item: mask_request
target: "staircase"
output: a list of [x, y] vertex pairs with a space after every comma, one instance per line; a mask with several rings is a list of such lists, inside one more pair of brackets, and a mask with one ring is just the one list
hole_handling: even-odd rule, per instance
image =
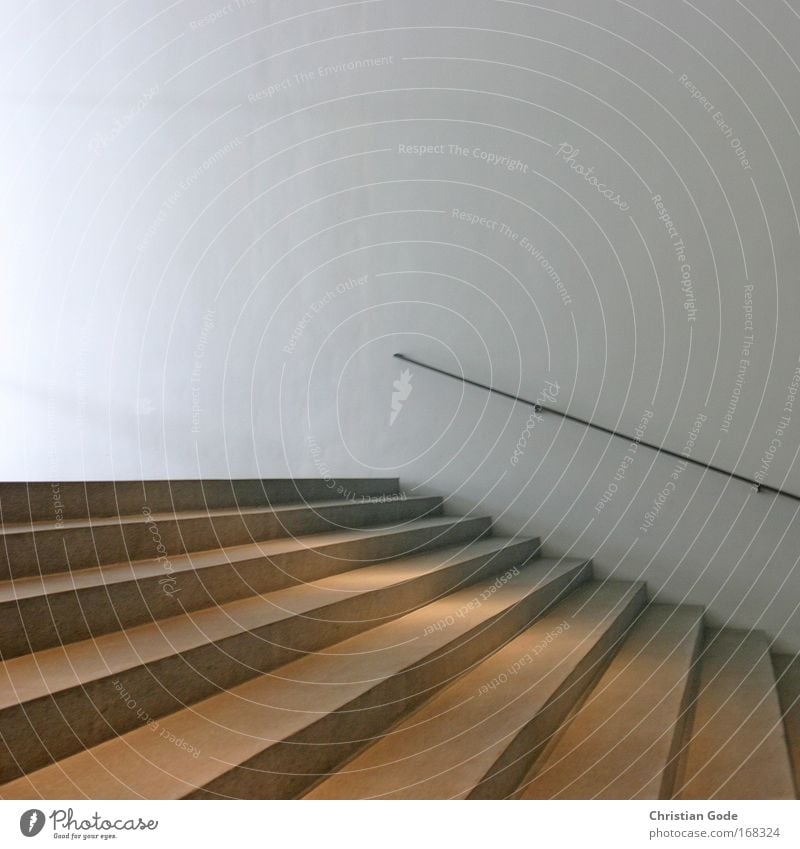
[[705, 628], [700, 607], [649, 603], [644, 584], [594, 579], [588, 560], [542, 557], [538, 540], [495, 536], [488, 516], [446, 516], [439, 497], [404, 497], [396, 479], [244, 480], [0, 484], [3, 544], [0, 558], [0, 799], [347, 798], [702, 799], [795, 798], [800, 774], [800, 661], [772, 654], [763, 633]]

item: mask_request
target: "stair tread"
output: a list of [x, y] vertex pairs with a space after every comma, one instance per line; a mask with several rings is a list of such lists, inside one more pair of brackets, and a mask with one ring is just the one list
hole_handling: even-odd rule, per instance
[[[309, 655], [159, 720], [159, 735], [146, 726], [0, 786], [0, 796], [7, 798], [73, 798], [84, 795], [99, 798], [180, 798], [311, 725], [323, 716], [338, 710], [384, 681], [420, 663], [461, 637], [480, 633], [481, 627], [547, 585], [577, 571], [576, 561], [538, 560], [498, 586], [496, 577], [467, 587], [401, 617], [329, 647], [326, 651]], [[200, 750], [197, 758], [167, 739], [170, 734]], [[491, 595], [475, 605], [486, 587], [496, 586]], [[443, 628], [429, 627], [450, 617], [453, 623]]]
[[[415, 528], [448, 527], [457, 522], [471, 521], [478, 517], [438, 516], [382, 525], [370, 526], [366, 528], [316, 533], [288, 538], [284, 537], [168, 556], [170, 574], [236, 563], [258, 557], [268, 557], [308, 549], [318, 549], [348, 541], [395, 533], [399, 530], [407, 530]], [[165, 575], [164, 558], [154, 557], [69, 571], [16, 578], [0, 582], [0, 604], [25, 598], [71, 591]]]
[[243, 506], [175, 511], [163, 511], [146, 514], [140, 513], [115, 516], [63, 519], [59, 521], [41, 520], [25, 523], [13, 522], [0, 525], [0, 536], [34, 532], [59, 531], [71, 529], [94, 528], [134, 524], [149, 524], [168, 521], [255, 515], [274, 513], [284, 514], [302, 510], [329, 508], [336, 507], [344, 509], [370, 503], [374, 504], [389, 503], [402, 500], [408, 502], [433, 500], [431, 496], [409, 496], [402, 498], [387, 496], [385, 497], [366, 497], [357, 501], [350, 501], [342, 499], [319, 500], [258, 506]]
[[569, 684], [570, 678], [612, 624], [642, 591], [642, 583], [609, 581], [590, 583], [576, 590], [525, 631], [432, 698], [390, 732], [312, 790], [306, 798], [325, 799], [400, 798], [415, 799], [465, 798], [480, 784], [521, 729], [543, 711]]
[[610, 799], [660, 799], [664, 777], [673, 766], [675, 733], [681, 729], [694, 662], [702, 629], [703, 608], [698, 606], [653, 604], [645, 610], [631, 629], [620, 649], [586, 701], [575, 714], [525, 780], [519, 798], [536, 799]]
[[700, 672], [692, 726], [685, 750], [685, 763], [675, 797], [682, 799], [778, 799], [795, 798], [792, 775], [766, 636], [760, 632], [723, 629], [711, 633], [700, 658]]
[[57, 692], [171, 656], [291, 617], [304, 615], [352, 596], [398, 585], [421, 575], [447, 568], [457, 562], [518, 545], [522, 547], [536, 544], [533, 539], [492, 537], [477, 542], [452, 546], [373, 565], [364, 566], [317, 580], [144, 624], [91, 639], [46, 649], [0, 662], [0, 709]]

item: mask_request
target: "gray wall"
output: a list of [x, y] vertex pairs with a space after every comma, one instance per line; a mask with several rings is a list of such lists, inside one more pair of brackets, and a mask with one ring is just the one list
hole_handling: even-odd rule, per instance
[[[116, 4], [3, 3], [0, 68], [3, 127], [2, 253], [7, 286], [2, 333], [5, 479], [397, 473], [411, 490], [454, 492], [453, 509], [481, 505], [507, 530], [542, 534], [551, 550], [593, 555], [602, 574], [645, 578], [661, 598], [706, 603], [715, 622], [767, 628], [783, 648], [800, 649], [798, 542], [795, 505], [690, 467], [673, 474], [675, 462], [557, 420], [529, 421], [529, 410], [414, 368], [407, 382], [391, 353], [401, 351], [534, 399], [549, 388], [555, 405], [629, 433], [644, 423], [645, 437], [799, 492], [800, 402], [786, 404], [800, 378], [798, 162], [800, 8], [795, 0], [674, 2], [385, 0], [370, 2], [141, 2]], [[406, 397], [391, 423], [393, 382]]]

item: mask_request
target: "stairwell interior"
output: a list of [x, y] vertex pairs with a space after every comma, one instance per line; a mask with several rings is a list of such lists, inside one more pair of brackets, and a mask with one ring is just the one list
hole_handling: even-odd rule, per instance
[[495, 535], [490, 516], [450, 516], [442, 497], [407, 497], [394, 479], [299, 479], [0, 484], [3, 544], [0, 556], [0, 797], [5, 799], [248, 798], [733, 799], [796, 799], [800, 770], [800, 661], [773, 653], [763, 632], [707, 628], [701, 607], [658, 603], [642, 583], [595, 579], [590, 561], [544, 553], [537, 539]]

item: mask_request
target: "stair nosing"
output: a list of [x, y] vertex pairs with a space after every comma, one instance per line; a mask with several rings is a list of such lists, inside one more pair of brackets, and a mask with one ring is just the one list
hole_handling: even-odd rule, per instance
[[[175, 574], [243, 563], [253, 559], [267, 558], [307, 550], [323, 550], [328, 547], [361, 539], [390, 535], [439, 525], [448, 526], [470, 522], [492, 522], [489, 516], [440, 516], [411, 519], [388, 524], [275, 538], [165, 556], [170, 565], [169, 574]], [[164, 573], [163, 558], [155, 557], [104, 564], [81, 569], [22, 576], [0, 582], [0, 605], [38, 597], [66, 593], [148, 579]], [[49, 589], [44, 585], [73, 577], [84, 577], [97, 576], [98, 580], [82, 586], [69, 586]], [[151, 574], [135, 575], [136, 568], [156, 570]], [[193, 561], [217, 555], [217, 559], [207, 563]], [[31, 591], [20, 595], [16, 588], [31, 586]], [[117, 576], [111, 570], [120, 570]]]
[[[0, 662], [0, 670], [31, 663], [31, 658], [47, 659], [61, 657], [72, 668], [68, 655], [90, 644], [95, 650], [99, 644], [101, 648], [97, 653], [102, 667], [58, 688], [41, 689], [38, 694], [0, 704], [0, 711], [15, 708], [40, 698], [64, 692], [126, 671], [190, 652], [291, 618], [302, 618], [315, 610], [322, 610], [341, 601], [344, 596], [313, 604], [301, 611], [281, 610], [274, 600], [287, 599], [302, 593], [304, 589], [326, 591], [331, 589], [320, 585], [365, 570], [390, 572], [399, 562], [422, 558], [434, 558], [436, 562], [416, 573], [396, 582], [387, 581], [386, 585], [363, 591], [363, 595], [397, 586], [488, 554], [498, 553], [515, 547], [538, 546], [538, 538], [492, 537], [444, 547], [387, 562], [373, 563], [313, 581], [157, 620], [84, 640], [44, 649]], [[133, 648], [130, 661], [109, 666], [102, 650], [103, 643], [112, 644], [126, 637], [123, 649], [131, 646], [131, 635], [135, 639], [148, 632], [163, 634], [164, 627], [177, 627], [180, 621], [197, 628], [185, 636], [186, 643], [176, 648], [177, 640], [168, 638], [166, 646], [162, 645], [150, 654]], [[273, 603], [274, 617], [248, 627], [231, 619], [227, 632], [212, 636], [206, 635], [195, 621], [222, 611], [219, 615], [224, 620], [226, 614], [257, 600]], [[439, 563], [442, 553], [458, 549], [460, 556]], [[486, 552], [471, 550], [480, 544], [490, 549]], [[224, 621], [216, 627], [224, 629]]]
[[[532, 582], [526, 587], [524, 583], [519, 589], [519, 598], [510, 600], [505, 605], [502, 610], [493, 614], [488, 610], [486, 619], [476, 623], [465, 631], [465, 635], [475, 633], [496, 617], [504, 615], [524, 598], [544, 589], [550, 584], [571, 574], [579, 572], [589, 561], [581, 558], [549, 558], [543, 562], [563, 563], [566, 567], [553, 576], [550, 572], [535, 578], [531, 575], [526, 579]], [[253, 679], [202, 700], [196, 704], [170, 715], [174, 717], [180, 713], [184, 719], [195, 715], [203, 716], [197, 712], [204, 705], [215, 700], [219, 701], [230, 697], [247, 698], [241, 695], [265, 679], [302, 683], [302, 677], [292, 677], [293, 673], [309, 664], [309, 655], [280, 666], [271, 673], [260, 675]], [[25, 786], [25, 782], [35, 782], [37, 774], [47, 771], [63, 773], [63, 763], [79, 758], [84, 758], [89, 753], [117, 745], [129, 747], [132, 734], [147, 740], [147, 728], [137, 728], [131, 731], [35, 771], [0, 786], [0, 797], [4, 788], [14, 785]], [[209, 778], [204, 778], [200, 784], [190, 785], [183, 779], [169, 773], [170, 779], [180, 791], [179, 799], [194, 791], [199, 790], [215, 781], [231, 769], [243, 765], [250, 759], [298, 731], [289, 729], [281, 732], [283, 736], [279, 738], [260, 739], [262, 744], [259, 749], [241, 757], [237, 754], [237, 763], [224, 762], [224, 768], [216, 775]], [[372, 629], [356, 636], [348, 638], [329, 647], [329, 651], [360, 640], [367, 639], [369, 634], [378, 629]], [[438, 647], [432, 645], [423, 656], [424, 660], [451, 645], [457, 639], [457, 633], [452, 633], [451, 638]], [[380, 681], [385, 681], [420, 662], [400, 659], [398, 671], [387, 673]], [[360, 693], [348, 693], [341, 707], [360, 697]], [[450, 598], [468, 592], [471, 588], [468, 587], [444, 598]], [[489, 584], [492, 579], [473, 585], [477, 589], [485, 583]], [[245, 732], [236, 732], [246, 737], [254, 736]], [[377, 628], [391, 627], [393, 623], [387, 623]], [[503, 588], [513, 588], [510, 580]], [[328, 711], [319, 711], [320, 716], [327, 715]], [[328, 656], [337, 657], [340, 653], [334, 652]], [[66, 775], [66, 780], [73, 784], [71, 777]], [[370, 679], [376, 687], [379, 683], [374, 679]], [[361, 692], [368, 692], [372, 687], [367, 687]], [[307, 722], [307, 727], [312, 725], [315, 720]], [[439, 599], [435, 604], [443, 603], [443, 599]], [[171, 798], [162, 794], [158, 798]], [[211, 719], [211, 725], [218, 724]], [[524, 580], [515, 576], [514, 580]], [[412, 615], [416, 615], [420, 611], [415, 611]], [[292, 710], [277, 707], [281, 710]], [[163, 723], [169, 720], [165, 717]], [[332, 684], [336, 682], [324, 682]]]
[[187, 521], [202, 519], [241, 517], [308, 511], [314, 512], [316, 508], [322, 509], [337, 508], [354, 508], [358, 506], [431, 501], [441, 505], [444, 499], [440, 496], [409, 496], [403, 497], [388, 495], [366, 497], [357, 501], [338, 499], [285, 503], [270, 505], [231, 507], [169, 511], [97, 517], [80, 517], [58, 521], [48, 520], [38, 520], [28, 523], [13, 522], [0, 524], [0, 538], [32, 533], [38, 534], [72, 530], [91, 530], [97, 528], [131, 526], [131, 525]]
[[[494, 767], [528, 724], [544, 713], [560, 696], [567, 681], [577, 670], [582, 660], [596, 650], [603, 638], [626, 613], [630, 606], [635, 604], [645, 585], [640, 581], [608, 580], [590, 580], [575, 592], [596, 593], [599, 588], [617, 584], [619, 594], [608, 610], [598, 612], [593, 626], [588, 633], [589, 648], [582, 652], [565, 675], [559, 671], [560, 678], [546, 684], [551, 690], [538, 709], [524, 721], [514, 725], [501, 737], [477, 753], [471, 753], [462, 763], [448, 766], [436, 775], [427, 775], [405, 786], [415, 786], [439, 779], [447, 781], [449, 772], [458, 772], [464, 763], [474, 761], [479, 764], [484, 761], [473, 784], [446, 798], [465, 798], [482, 784], [491, 774]], [[505, 697], [499, 705], [494, 705], [494, 711], [476, 720], [474, 724], [462, 729], [446, 739], [427, 742], [425, 751], [449, 745], [460, 738], [481, 736], [483, 728], [510, 705], [524, 700], [530, 689], [516, 693], [510, 701]], [[447, 691], [480, 677], [479, 665], [464, 673], [417, 708], [402, 718], [401, 722], [394, 726], [395, 732], [401, 725], [410, 724], [409, 733], [419, 726], [419, 716], [425, 708], [447, 698]], [[547, 617], [557, 617], [563, 615], [564, 607], [574, 603], [568, 595], [546, 613]], [[395, 788], [377, 795], [363, 798], [389, 799], [398, 798], [429, 798], [419, 795], [394, 797], [399, 789]], [[542, 624], [535, 623], [508, 642], [508, 646], [527, 637], [527, 632]], [[488, 656], [481, 663], [491, 663], [493, 656], [507, 648], [502, 646]], [[367, 748], [381, 746], [388, 735], [384, 735]], [[336, 772], [316, 784], [315, 788], [336, 777]], [[485, 752], [493, 750], [491, 761], [486, 764]], [[561, 659], [552, 669], [548, 669], [548, 675], [555, 669], [560, 669]], [[356, 798], [348, 796], [334, 796], [323, 798]], [[571, 657], [575, 650], [574, 646], [568, 653], [567, 658]], [[365, 747], [353, 760], [367, 752]], [[416, 757], [418, 752], [400, 760]], [[435, 714], [433, 721], [445, 714]], [[313, 795], [313, 790], [309, 790], [306, 795]]]

